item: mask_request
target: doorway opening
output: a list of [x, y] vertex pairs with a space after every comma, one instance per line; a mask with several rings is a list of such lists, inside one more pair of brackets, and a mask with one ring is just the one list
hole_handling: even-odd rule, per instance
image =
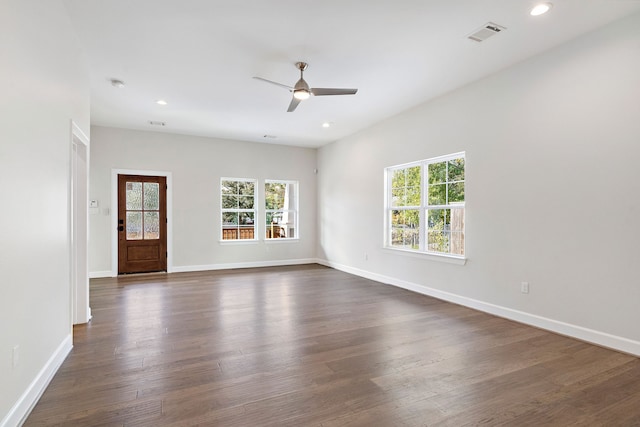
[[89, 153], [89, 140], [82, 130], [72, 121], [71, 126], [70, 171], [70, 204], [69, 208], [70, 260], [70, 290], [71, 324], [78, 324], [87, 323], [91, 318], [91, 310], [89, 304], [88, 254], [88, 185]]

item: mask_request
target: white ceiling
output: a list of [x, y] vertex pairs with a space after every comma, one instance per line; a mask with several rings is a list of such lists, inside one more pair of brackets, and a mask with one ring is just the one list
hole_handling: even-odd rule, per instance
[[[624, 16], [640, 11], [640, 0], [555, 0], [551, 12], [535, 18], [528, 14], [534, 0], [100, 0], [64, 0], [88, 57], [91, 77], [91, 124], [260, 142], [316, 147], [334, 141], [425, 101], [452, 90]], [[292, 95], [285, 89], [253, 79], [253, 75], [293, 86], [300, 74], [293, 64], [302, 60], [310, 63], [304, 78], [313, 87], [359, 88], [354, 96], [313, 97], [301, 103], [295, 112], [286, 113]], [[490, 21], [506, 27], [505, 31], [479, 44], [467, 39], [467, 35]], [[123, 80], [127, 85], [119, 90], [109, 83], [112, 78]], [[166, 121], [166, 127], [150, 126], [150, 121]], [[168, 106], [156, 105], [157, 99], [166, 99]], [[332, 128], [322, 128], [321, 123], [333, 122]]]

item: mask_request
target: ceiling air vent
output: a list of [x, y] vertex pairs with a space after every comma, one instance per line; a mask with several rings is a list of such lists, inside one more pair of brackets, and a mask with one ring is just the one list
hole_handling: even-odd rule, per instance
[[468, 36], [468, 38], [472, 40], [477, 42], [481, 42], [495, 35], [502, 31], [506, 30], [506, 27], [501, 26], [491, 22], [489, 22]]
[[149, 121], [148, 123], [153, 126], [165, 126], [166, 124], [165, 122], [159, 121]]

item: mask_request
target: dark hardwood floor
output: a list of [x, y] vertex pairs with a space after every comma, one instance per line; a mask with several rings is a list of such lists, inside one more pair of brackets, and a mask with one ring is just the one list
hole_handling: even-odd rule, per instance
[[25, 426], [316, 426], [460, 426], [471, 425], [510, 426], [640, 426], [640, 359], [317, 265], [302, 266], [210, 272], [147, 275], [91, 280], [92, 323], [74, 328], [74, 348], [27, 421]]

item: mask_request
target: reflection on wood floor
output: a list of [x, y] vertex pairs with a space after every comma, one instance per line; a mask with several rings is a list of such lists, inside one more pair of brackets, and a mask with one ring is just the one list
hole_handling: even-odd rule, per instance
[[609, 426], [640, 425], [640, 359], [317, 265], [300, 266], [207, 272], [145, 275], [91, 280], [92, 323], [74, 328], [74, 348], [27, 421], [26, 426], [287, 426], [437, 426], [490, 425], [521, 426], [568, 425]]

